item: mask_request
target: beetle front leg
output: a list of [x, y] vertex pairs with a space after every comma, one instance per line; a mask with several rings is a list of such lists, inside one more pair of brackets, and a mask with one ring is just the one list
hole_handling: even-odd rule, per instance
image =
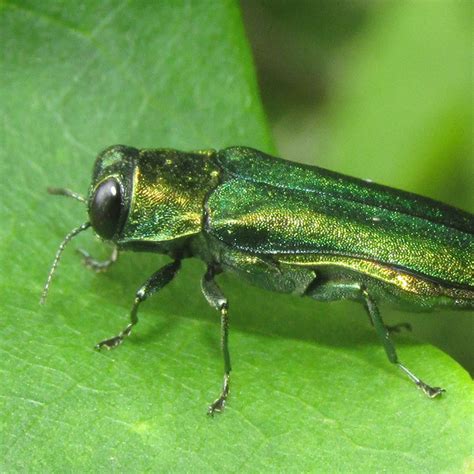
[[107, 349], [113, 349], [122, 343], [125, 338], [130, 335], [132, 329], [138, 322], [138, 318], [137, 314], [139, 305], [149, 297], [172, 281], [182, 265], [180, 260], [176, 260], [164, 266], [156, 272], [140, 287], [136, 293], [135, 300], [130, 315], [130, 323], [115, 337], [100, 342], [94, 347], [99, 350], [105, 347]]
[[231, 367], [230, 356], [228, 346], [228, 301], [215, 281], [214, 278], [216, 271], [214, 267], [210, 266], [202, 279], [201, 286], [204, 296], [211, 306], [220, 312], [221, 320], [221, 345], [224, 361], [224, 373], [222, 390], [220, 396], [208, 407], [208, 414], [213, 416], [215, 412], [221, 412], [224, 408], [229, 392], [229, 383]]
[[100, 272], [104, 272], [108, 270], [112, 264], [116, 262], [118, 258], [118, 250], [115, 245], [110, 256], [108, 259], [101, 261], [94, 259], [88, 252], [83, 249], [77, 249], [77, 252], [81, 254], [83, 258], [82, 260], [84, 265], [88, 268], [98, 273]]
[[389, 361], [398, 366], [429, 398], [434, 398], [440, 395], [445, 390], [439, 387], [431, 387], [425, 383], [416, 376], [407, 368], [399, 362], [395, 347], [390, 337], [390, 330], [384, 324], [379, 312], [378, 307], [365, 288], [362, 288], [361, 291], [364, 301], [366, 309], [387, 354]]

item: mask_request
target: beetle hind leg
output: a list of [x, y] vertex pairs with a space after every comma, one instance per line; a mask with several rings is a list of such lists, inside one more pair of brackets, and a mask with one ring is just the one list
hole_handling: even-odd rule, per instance
[[388, 358], [391, 363], [395, 364], [422, 390], [424, 394], [430, 398], [434, 398], [442, 394], [445, 390], [439, 387], [432, 387], [428, 385], [416, 376], [407, 368], [399, 362], [395, 347], [390, 337], [390, 329], [384, 324], [377, 306], [375, 302], [371, 297], [365, 288], [361, 288], [361, 294], [363, 298], [365, 306], [371, 321], [384, 347]]
[[83, 249], [77, 249], [77, 251], [82, 257], [83, 264], [88, 268], [98, 273], [100, 272], [104, 272], [108, 270], [112, 264], [116, 262], [118, 258], [118, 251], [117, 247], [114, 247], [110, 256], [108, 259], [101, 261], [94, 259], [88, 252]]
[[331, 301], [344, 299], [361, 300], [363, 301], [371, 323], [374, 327], [383, 345], [390, 362], [396, 365], [430, 398], [434, 398], [442, 394], [445, 390], [439, 387], [432, 387], [428, 385], [416, 376], [407, 368], [399, 362], [395, 347], [390, 337], [390, 333], [398, 332], [403, 328], [410, 330], [411, 326], [407, 323], [401, 323], [394, 326], [389, 326], [385, 325], [380, 315], [377, 305], [365, 287], [358, 282], [352, 281], [339, 281], [321, 280], [315, 279], [306, 290], [305, 295], [321, 301]]

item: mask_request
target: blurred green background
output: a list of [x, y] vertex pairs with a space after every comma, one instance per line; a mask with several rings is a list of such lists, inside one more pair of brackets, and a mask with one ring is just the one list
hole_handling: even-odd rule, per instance
[[[469, 211], [474, 212], [474, 162], [472, 142], [472, 1], [352, 1], [300, 0], [296, 2], [281, 0], [242, 0], [244, 19], [254, 55], [262, 97], [279, 154], [285, 158], [317, 165], [432, 197]], [[474, 374], [474, 324], [472, 314], [442, 313], [408, 315], [394, 312], [386, 318], [411, 321], [416, 337], [431, 342], [451, 354]]]

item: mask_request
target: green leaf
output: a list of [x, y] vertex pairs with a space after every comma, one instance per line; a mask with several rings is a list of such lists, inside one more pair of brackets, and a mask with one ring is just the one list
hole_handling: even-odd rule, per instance
[[212, 419], [205, 416], [207, 405], [218, 395], [222, 373], [218, 318], [201, 297], [198, 283], [205, 266], [198, 261], [187, 261], [178, 279], [140, 309], [141, 323], [120, 350], [104, 354], [93, 351], [93, 344], [125, 326], [134, 291], [166, 259], [162, 256], [125, 254], [109, 273], [96, 275], [81, 266], [72, 248], [83, 246], [99, 257], [107, 255], [101, 243], [84, 234], [68, 248], [58, 270], [46, 307], [38, 306], [39, 295], [57, 245], [66, 232], [86, 219], [80, 203], [46, 195], [46, 186], [66, 186], [85, 193], [95, 153], [109, 144], [124, 143], [140, 147], [165, 146], [187, 149], [242, 144], [273, 151], [257, 92], [253, 69], [238, 10], [234, 2], [80, 2], [0, 2], [2, 138], [0, 164], [3, 181], [1, 207], [1, 303], [0, 470], [4, 472], [177, 471], [371, 471], [408, 472], [468, 470], [472, 428], [472, 384], [466, 371], [442, 352], [404, 337], [398, 338], [401, 357], [406, 364], [430, 383], [443, 385], [449, 392], [441, 400], [429, 401], [386, 359], [360, 307], [351, 303], [324, 305], [283, 295], [270, 295], [225, 276], [221, 283], [231, 302], [231, 348], [234, 368], [230, 400], [225, 413]]

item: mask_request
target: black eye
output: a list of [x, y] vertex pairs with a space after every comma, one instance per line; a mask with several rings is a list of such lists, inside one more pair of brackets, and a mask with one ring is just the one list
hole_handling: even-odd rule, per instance
[[115, 178], [109, 178], [103, 182], [97, 187], [90, 206], [89, 215], [92, 226], [99, 236], [105, 239], [110, 239], [114, 236], [118, 229], [119, 222], [122, 204], [121, 190], [120, 185]]

